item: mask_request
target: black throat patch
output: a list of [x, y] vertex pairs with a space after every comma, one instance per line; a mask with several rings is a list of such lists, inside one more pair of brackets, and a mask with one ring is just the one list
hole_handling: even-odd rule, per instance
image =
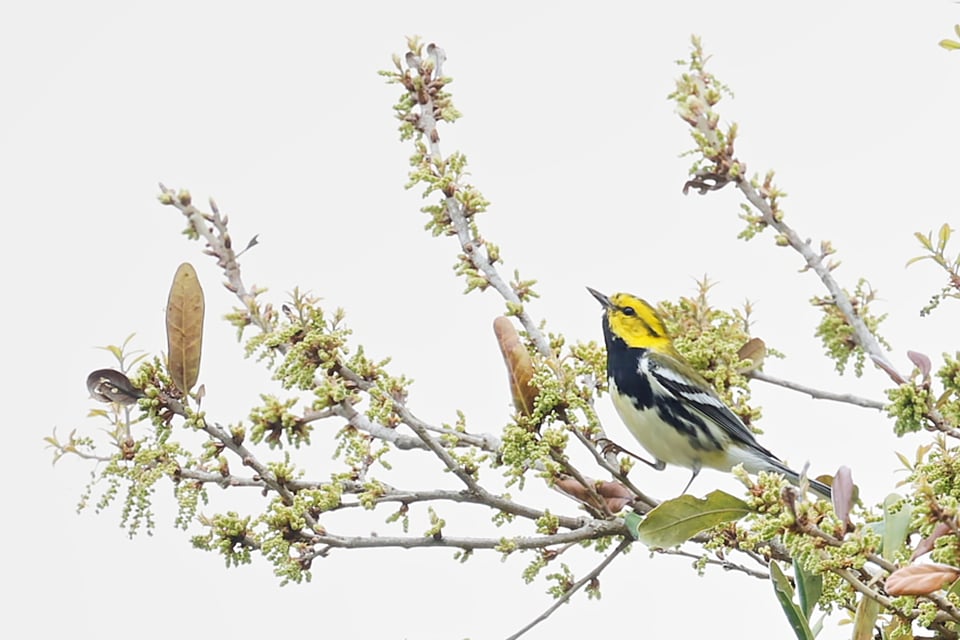
[[608, 378], [612, 379], [620, 393], [631, 397], [635, 406], [639, 409], [645, 409], [653, 406], [653, 397], [650, 382], [645, 375], [638, 375], [639, 360], [646, 350], [641, 348], [630, 348], [623, 339], [613, 334], [608, 319], [605, 315], [603, 321], [603, 329], [607, 352], [607, 366]]

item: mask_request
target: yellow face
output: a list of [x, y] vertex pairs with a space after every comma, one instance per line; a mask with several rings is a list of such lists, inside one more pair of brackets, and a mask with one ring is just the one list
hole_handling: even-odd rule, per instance
[[640, 298], [626, 293], [618, 293], [608, 297], [591, 289], [589, 290], [603, 305], [612, 332], [625, 341], [629, 347], [640, 348], [658, 348], [662, 350], [671, 350], [671, 342], [663, 322], [652, 306]]

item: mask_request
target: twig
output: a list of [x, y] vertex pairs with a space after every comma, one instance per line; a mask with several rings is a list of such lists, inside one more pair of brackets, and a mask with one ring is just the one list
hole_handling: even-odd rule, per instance
[[806, 394], [815, 399], [821, 399], [850, 404], [861, 407], [880, 410], [885, 409], [887, 405], [882, 402], [857, 396], [852, 394], [843, 394], [817, 389], [773, 376], [761, 371], [753, 370], [746, 374], [751, 378]]
[[634, 485], [630, 480], [619, 468], [612, 465], [597, 451], [595, 444], [588, 439], [579, 429], [573, 428], [572, 431], [577, 439], [592, 453], [596, 462], [610, 473], [614, 477], [625, 486], [636, 496], [638, 501], [645, 505], [649, 510], [655, 507], [661, 502], [647, 495]]
[[802, 240], [798, 233], [785, 223], [780, 215], [775, 215], [769, 202], [746, 180], [739, 180], [736, 186], [746, 198], [761, 214], [765, 223], [772, 227], [786, 239], [790, 246], [802, 256], [809, 267], [814, 271], [831, 295], [833, 302], [843, 314], [848, 324], [854, 331], [854, 337], [860, 347], [884, 370], [896, 371], [875, 335], [869, 329], [855, 309], [849, 297], [833, 276], [829, 265], [824, 262], [823, 257], [812, 248], [809, 241]]
[[363, 414], [357, 411], [350, 403], [343, 401], [333, 409], [337, 414], [347, 420], [351, 425], [375, 438], [388, 442], [401, 450], [419, 449], [428, 451], [428, 445], [421, 439], [413, 437], [370, 420]]
[[[423, 490], [400, 489], [384, 486], [381, 493], [368, 501], [374, 504], [391, 503], [411, 504], [421, 502], [443, 501], [481, 505], [530, 520], [537, 520], [548, 515], [556, 521], [557, 526], [568, 530], [581, 529], [592, 520], [584, 516], [567, 516], [532, 508], [505, 498], [482, 491], [478, 494], [465, 490], [460, 491], [439, 489]], [[231, 474], [224, 475], [218, 472], [202, 471], [194, 469], [183, 469], [178, 472], [180, 478], [208, 484], [215, 484], [226, 487], [244, 487], [261, 489], [269, 487], [262, 478], [247, 478]], [[292, 491], [315, 489], [332, 485], [328, 482], [292, 480], [284, 484]], [[339, 483], [339, 488], [346, 494], [359, 494], [368, 491], [361, 483], [347, 482]], [[328, 508], [327, 512], [349, 508], [368, 507], [368, 503], [352, 502], [343, 502], [339, 506]]]
[[540, 615], [514, 634], [508, 636], [506, 640], [516, 640], [534, 627], [548, 618], [562, 605], [569, 601], [574, 594], [587, 584], [596, 579], [599, 575], [613, 560], [617, 556], [628, 548], [632, 543], [632, 539], [626, 537], [612, 552], [591, 571], [578, 581]]
[[855, 590], [879, 603], [883, 607], [906, 619], [912, 619], [917, 615], [902, 610], [895, 606], [892, 599], [869, 586], [864, 582], [853, 572], [847, 569], [836, 567], [831, 570], [851, 585]]
[[577, 469], [572, 465], [566, 456], [556, 451], [552, 451], [551, 456], [556, 462], [562, 466], [563, 470], [577, 481], [584, 489], [587, 492], [589, 499], [582, 502], [583, 506], [592, 514], [598, 517], [609, 518], [613, 516], [607, 501], [600, 497], [596, 489], [595, 483], [588, 479]]
[[673, 555], [685, 557], [693, 559], [697, 561], [719, 566], [725, 570], [730, 571], [738, 571], [744, 573], [749, 576], [762, 579], [769, 579], [769, 574], [729, 561], [696, 554], [679, 549], [659, 549], [658, 553], [666, 555]]

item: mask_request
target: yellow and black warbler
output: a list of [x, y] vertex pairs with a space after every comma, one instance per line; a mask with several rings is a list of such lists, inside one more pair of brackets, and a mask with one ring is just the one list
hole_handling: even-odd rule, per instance
[[[658, 470], [672, 464], [692, 469], [692, 475], [684, 493], [704, 466], [728, 472], [739, 463], [749, 472], [772, 471], [783, 475], [796, 485], [801, 477], [760, 444], [738, 416], [720, 399], [713, 388], [676, 350], [661, 318], [647, 302], [630, 294], [620, 293], [608, 297], [589, 287], [588, 291], [604, 306], [603, 330], [607, 351], [607, 368], [610, 394], [618, 414], [639, 443], [655, 458], [655, 463], [643, 460]], [[831, 494], [830, 487], [811, 478], [810, 489], [828, 499]]]

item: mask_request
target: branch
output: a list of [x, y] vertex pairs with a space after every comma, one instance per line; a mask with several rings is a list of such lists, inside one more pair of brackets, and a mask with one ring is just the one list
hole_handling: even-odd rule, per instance
[[[825, 263], [822, 255], [813, 249], [809, 240], [802, 240], [797, 232], [784, 222], [782, 215], [776, 215], [768, 200], [762, 196], [748, 181], [741, 179], [737, 183], [737, 187], [746, 198], [761, 214], [765, 223], [773, 228], [786, 239], [790, 247], [797, 251], [804, 259], [808, 267], [813, 270], [831, 295], [833, 303], [840, 309], [849, 325], [853, 329], [856, 342], [871, 358], [877, 366], [889, 373], [896, 371], [876, 337], [869, 329], [854, 308], [850, 298], [837, 281], [833, 278], [830, 265]], [[698, 121], [698, 130], [703, 131], [703, 126]]]
[[331, 548], [401, 548], [405, 549], [422, 548], [454, 548], [467, 550], [495, 549], [505, 551], [540, 549], [554, 545], [580, 542], [617, 535], [630, 536], [622, 520], [599, 521], [592, 520], [584, 525], [571, 531], [547, 535], [528, 537], [479, 538], [473, 537], [450, 537], [443, 535], [427, 537], [401, 536], [372, 536], [368, 537], [340, 536], [328, 534], [313, 536], [310, 541], [314, 544], [325, 546], [303, 554], [302, 560], [308, 562], [317, 557], [327, 555]]
[[910, 612], [905, 612], [897, 607], [894, 603], [892, 599], [884, 595], [864, 582], [851, 570], [837, 567], [830, 570], [835, 573], [852, 586], [855, 590], [879, 603], [882, 606], [892, 612], [895, 612], [902, 617], [906, 619], [911, 619], [917, 616]]
[[[393, 502], [411, 504], [416, 502], [445, 501], [483, 505], [516, 516], [535, 521], [548, 515], [556, 520], [558, 526], [568, 529], [580, 529], [591, 519], [584, 517], [565, 516], [530, 507], [491, 493], [481, 487], [464, 491], [442, 490], [405, 490], [383, 485], [383, 494], [371, 499], [374, 504]], [[197, 481], [206, 484], [214, 484], [223, 487], [273, 488], [263, 476], [248, 478], [235, 475], [185, 468], [178, 471], [179, 478]], [[292, 492], [308, 489], [315, 489], [332, 484], [327, 482], [303, 480], [290, 480], [283, 485]], [[340, 486], [344, 493], [353, 494], [366, 492], [367, 488], [359, 483], [341, 482]], [[344, 503], [327, 511], [364, 506], [358, 503]]]
[[628, 548], [632, 543], [632, 539], [626, 537], [607, 557], [590, 572], [572, 586], [547, 609], [543, 613], [521, 629], [507, 638], [506, 640], [515, 640], [523, 635], [538, 624], [544, 621], [548, 618], [562, 605], [569, 601], [572, 596], [583, 587], [596, 579], [600, 574], [613, 560], [617, 556]]
[[400, 432], [369, 420], [365, 415], [359, 412], [346, 400], [335, 407], [334, 412], [348, 421], [351, 425], [375, 438], [388, 442], [402, 450], [418, 449], [423, 450], [428, 450], [428, 446], [422, 439], [411, 437]]
[[[777, 204], [778, 190], [771, 184], [772, 172], [759, 190], [746, 177], [746, 164], [735, 157], [734, 144], [737, 129], [733, 124], [725, 135], [719, 128], [720, 115], [712, 108], [719, 100], [724, 88], [704, 69], [705, 59], [699, 40], [695, 39], [689, 75], [685, 74], [672, 96], [676, 100], [680, 117], [696, 130], [693, 135], [703, 159], [711, 163], [709, 168], [697, 170], [695, 176], [684, 185], [684, 193], [694, 187], [702, 194], [719, 189], [732, 182], [760, 215], [757, 222], [778, 232], [777, 243], [792, 248], [802, 256], [808, 268], [816, 274], [831, 296], [830, 302], [835, 305], [852, 331], [851, 340], [897, 385], [907, 384], [909, 378], [900, 373], [888, 358], [879, 341], [857, 311], [850, 297], [833, 277], [831, 272], [837, 265], [826, 260], [832, 249], [817, 251], [784, 221], [783, 214]], [[927, 428], [942, 432], [954, 438], [960, 438], [960, 431], [948, 422], [937, 408], [931, 405], [925, 409], [924, 416], [928, 422]]]
[[[454, 158], [444, 156], [440, 146], [439, 122], [448, 119], [443, 108], [449, 106], [448, 97], [443, 90], [447, 80], [442, 76], [441, 67], [445, 57], [443, 50], [432, 44], [426, 48], [426, 56], [422, 56], [419, 48], [412, 47], [405, 59], [407, 69], [400, 82], [415, 100], [416, 110], [408, 113], [403, 119], [414, 127], [426, 145], [425, 152], [429, 154], [429, 171], [433, 180], [426, 180], [429, 185], [428, 192], [437, 187], [443, 192], [442, 208], [450, 224], [446, 230], [456, 235], [465, 258], [474, 269], [481, 274], [486, 284], [498, 292], [507, 303], [508, 308], [519, 320], [540, 356], [551, 365], [558, 377], [563, 379], [555, 364], [555, 355], [548, 339], [526, 311], [519, 293], [503, 279], [490, 256], [488, 245], [480, 236], [473, 219], [479, 208], [466, 205], [464, 193], [473, 193], [472, 187], [460, 183], [458, 174], [451, 180], [444, 172]], [[605, 501], [599, 499], [591, 483], [559, 453], [553, 457], [563, 468], [565, 472], [577, 479], [609, 516]], [[403, 420], [423, 437], [416, 424]], [[461, 476], [461, 471], [450, 466], [450, 461], [444, 460], [445, 464]], [[416, 74], [416, 82], [410, 77], [410, 72]], [[648, 503], [649, 498], [638, 492]], [[437, 451], [438, 457], [445, 458]], [[460, 476], [467, 483], [467, 478]]]
[[866, 408], [882, 410], [886, 408], [886, 403], [849, 394], [841, 394], [817, 389], [783, 379], [775, 377], [761, 371], [754, 370], [745, 374], [750, 378], [762, 381], [806, 394], [815, 399], [821, 399], [850, 404]]
[[[881, 580], [880, 576], [873, 576], [864, 568], [860, 569], [861, 573], [870, 578], [866, 582], [862, 580], [851, 570], [839, 567], [832, 567], [828, 570], [833, 572], [849, 583], [853, 588], [864, 595], [873, 599], [885, 608], [906, 619], [914, 619], [923, 613], [920, 609], [905, 611], [894, 604], [893, 599], [889, 598], [870, 586], [874, 583]], [[960, 609], [946, 598], [936, 593], [919, 596], [929, 600], [941, 611], [937, 614], [936, 622], [941, 623], [955, 623], [960, 621]], [[795, 522], [795, 526], [802, 532], [821, 539], [831, 546], [839, 548], [843, 546], [844, 542], [806, 521], [798, 518]], [[866, 558], [888, 573], [892, 573], [896, 569], [896, 565], [873, 553], [867, 553]], [[956, 637], [955, 631], [952, 637]]]
[[693, 179], [684, 184], [684, 193], [691, 187], [698, 189], [701, 194], [722, 188], [727, 184], [733, 182], [752, 206], [761, 214], [762, 223], [775, 229], [779, 235], [778, 242], [790, 246], [802, 256], [808, 268], [815, 272], [832, 297], [832, 301], [838, 308], [853, 331], [853, 338], [859, 347], [882, 369], [892, 376], [899, 376], [876, 338], [856, 311], [850, 298], [831, 274], [833, 266], [824, 261], [825, 256], [818, 253], [800, 235], [784, 222], [782, 213], [770, 203], [775, 197], [766, 184], [762, 195], [745, 177], [746, 165], [734, 156], [735, 125], [726, 136], [719, 132], [719, 115], [712, 107], [719, 101], [722, 90], [712, 75], [703, 70], [704, 56], [697, 40], [690, 68], [691, 74], [683, 77], [685, 82], [674, 94], [681, 117], [697, 131], [693, 135], [704, 158], [711, 163], [711, 168], [699, 170]]
[[[464, 254], [473, 266], [482, 273], [487, 282], [500, 294], [513, 310], [542, 357], [549, 360], [554, 357], [549, 341], [525, 309], [518, 294], [501, 276], [484, 248], [484, 243], [472, 228], [463, 206], [456, 196], [459, 185], [455, 184], [444, 190], [445, 196], [443, 204]], [[440, 138], [436, 114], [443, 113], [436, 102], [438, 92], [442, 91], [445, 82], [441, 74], [441, 66], [446, 54], [441, 49], [432, 44], [427, 47], [428, 56], [424, 58], [408, 54], [406, 61], [408, 68], [420, 75], [426, 91], [410, 91], [416, 95], [419, 110], [413, 124], [427, 142], [432, 160], [436, 165], [444, 165], [449, 159], [442, 154], [439, 142]]]

